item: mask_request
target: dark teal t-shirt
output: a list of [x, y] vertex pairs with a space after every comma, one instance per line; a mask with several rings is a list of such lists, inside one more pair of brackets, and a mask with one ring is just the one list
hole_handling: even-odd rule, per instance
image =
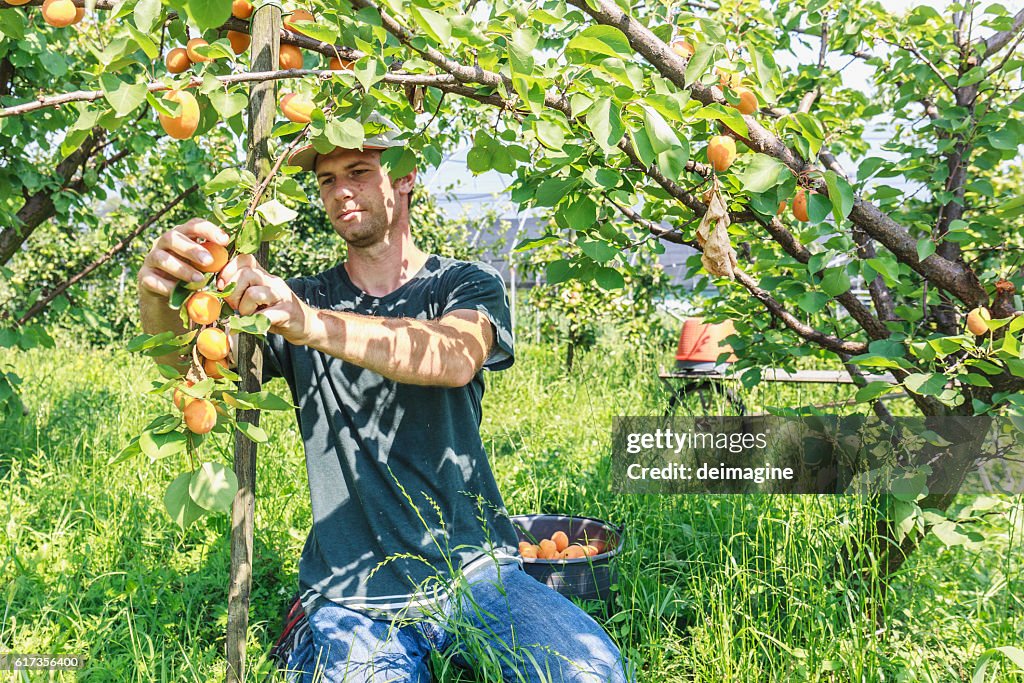
[[[279, 335], [268, 334], [264, 378], [282, 376], [291, 388], [305, 449], [313, 522], [299, 561], [299, 587], [308, 612], [323, 598], [382, 617], [418, 613], [426, 602], [437, 600], [435, 579], [449, 577], [449, 564], [468, 573], [494, 556], [500, 562], [516, 562], [517, 537], [505, 509], [481, 441], [479, 431], [484, 383], [482, 370], [465, 387], [449, 388], [402, 384], [307, 347], [290, 344]], [[433, 320], [459, 308], [480, 311], [494, 324], [495, 344], [483, 367], [496, 371], [512, 365], [514, 351], [508, 298], [501, 277], [491, 266], [430, 255], [422, 270], [395, 291], [377, 298], [356, 287], [341, 264], [316, 276], [288, 280], [290, 288], [314, 308], [385, 317], [403, 317]]]

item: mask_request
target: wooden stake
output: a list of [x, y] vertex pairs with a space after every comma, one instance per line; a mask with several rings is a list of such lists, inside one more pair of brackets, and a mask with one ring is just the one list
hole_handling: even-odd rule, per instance
[[[234, 469], [239, 485], [232, 509], [231, 561], [226, 642], [227, 666], [226, 683], [239, 683], [245, 679], [246, 648], [252, 573], [254, 520], [256, 444], [236, 430], [235, 438]], [[248, 123], [247, 168], [262, 181], [271, 170], [268, 142], [276, 114], [276, 80], [253, 83], [249, 94]], [[281, 7], [267, 4], [257, 8], [252, 17], [251, 71], [269, 71], [278, 69]], [[238, 370], [242, 392], [258, 392], [261, 386], [263, 358], [263, 339], [240, 333], [237, 352]], [[237, 421], [258, 425], [260, 414], [258, 410], [238, 410]], [[255, 255], [260, 264], [268, 265], [268, 245], [264, 241]]]

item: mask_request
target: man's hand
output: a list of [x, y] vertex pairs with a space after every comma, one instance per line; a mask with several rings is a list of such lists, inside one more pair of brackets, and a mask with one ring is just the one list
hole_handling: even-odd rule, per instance
[[251, 254], [241, 254], [232, 259], [220, 272], [216, 286], [222, 290], [234, 281], [236, 288], [224, 301], [241, 315], [246, 316], [259, 312], [267, 316], [271, 323], [270, 331], [280, 335], [292, 344], [305, 345], [311, 336], [312, 328], [316, 323], [316, 311], [296, 296], [283, 279], [272, 275], [264, 269]]
[[198, 263], [204, 265], [212, 262], [209, 252], [196, 240], [204, 239], [226, 247], [230, 237], [220, 228], [207, 220], [194, 218], [183, 224], [175, 227], [162, 234], [156, 241], [146, 257], [138, 275], [140, 292], [166, 297], [170, 295], [178, 281], [191, 282], [201, 281], [205, 275], [194, 266]]

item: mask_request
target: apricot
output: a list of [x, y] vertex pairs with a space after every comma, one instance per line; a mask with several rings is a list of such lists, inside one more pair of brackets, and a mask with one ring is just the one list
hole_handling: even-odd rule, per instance
[[748, 115], [754, 114], [758, 109], [758, 99], [754, 92], [745, 87], [741, 87], [735, 90], [739, 96], [740, 100], [736, 108], [741, 114]]
[[543, 559], [556, 559], [558, 552], [555, 543], [549, 539], [544, 539], [539, 542], [540, 550], [538, 554], [538, 558]]
[[349, 60], [343, 60], [338, 57], [331, 57], [329, 64], [329, 70], [351, 70], [353, 67], [353, 62]]
[[299, 9], [292, 12], [290, 16], [284, 19], [284, 25], [287, 29], [298, 33], [302, 33], [301, 29], [296, 27], [294, 22], [305, 21], [311, 22], [315, 21], [315, 17], [308, 11], [303, 9]]
[[206, 273], [218, 273], [228, 262], [229, 256], [226, 248], [218, 244], [211, 242], [205, 242], [200, 245], [213, 257], [213, 263], [206, 265], [192, 262], [192, 265], [199, 270]]
[[235, 54], [241, 54], [249, 48], [251, 41], [251, 36], [246, 33], [229, 30], [227, 33], [227, 37]]
[[279, 59], [279, 67], [282, 69], [301, 69], [303, 66], [303, 56], [301, 51], [297, 46], [284, 44], [280, 46]]
[[573, 544], [564, 549], [563, 556], [566, 559], [576, 559], [585, 557], [587, 554], [585, 549], [581, 546], [577, 544]]
[[309, 123], [311, 120], [311, 114], [316, 105], [309, 98], [292, 93], [288, 93], [283, 96], [280, 102], [280, 107], [283, 114], [291, 121], [299, 123]]
[[533, 545], [527, 543], [526, 546], [520, 550], [520, 555], [524, 558], [536, 559], [539, 556]]
[[186, 49], [188, 57], [194, 63], [213, 61], [208, 57], [203, 57], [194, 50], [199, 47], [208, 46], [208, 42], [201, 38], [193, 38], [188, 41], [186, 45]]
[[685, 59], [691, 58], [695, 53], [695, 48], [693, 44], [688, 41], [677, 39], [671, 43], [671, 49], [679, 56]]
[[205, 399], [196, 399], [186, 405], [183, 411], [186, 425], [191, 432], [198, 434], [204, 434], [212, 430], [216, 424], [217, 414], [215, 407], [211, 402]]
[[168, 52], [165, 58], [165, 62], [168, 72], [173, 73], [182, 73], [191, 67], [192, 63], [185, 48], [178, 47], [173, 49]]
[[781, 201], [780, 200], [778, 207], [776, 215], [781, 215], [785, 210], [787, 206], [787, 202], [785, 200]]
[[232, 9], [232, 14], [235, 18], [242, 19], [247, 19], [253, 14], [253, 5], [247, 0], [233, 0], [231, 7]]
[[198, 351], [204, 358], [214, 361], [222, 360], [228, 356], [229, 348], [229, 340], [225, 332], [219, 328], [209, 327], [202, 330], [196, 338], [196, 343]]
[[[207, 359], [203, 359], [203, 369], [207, 376], [216, 379], [220, 379], [224, 376], [218, 366], [218, 361]], [[219, 364], [224, 365], [224, 362]]]
[[717, 172], [724, 172], [731, 166], [737, 155], [735, 143], [732, 138], [725, 136], [713, 136], [710, 140], [707, 150], [708, 159]]
[[990, 331], [986, 322], [991, 320], [991, 315], [987, 308], [983, 307], [977, 307], [968, 313], [966, 321], [968, 330], [973, 334], [977, 336], [985, 335]]
[[76, 22], [77, 10], [72, 0], [44, 0], [42, 7], [42, 12], [44, 20], [49, 25], [60, 28], [69, 26]]
[[200, 115], [198, 102], [194, 96], [188, 92], [177, 90], [170, 90], [162, 98], [168, 101], [180, 103], [180, 112], [178, 116], [171, 116], [160, 113], [158, 117], [162, 127], [167, 134], [173, 138], [183, 140], [191, 137], [195, 132], [199, 124]]
[[600, 553], [600, 548], [594, 545], [589, 544], [584, 547], [587, 556], [592, 556], [596, 555]]
[[31, 0], [7, 0], [7, 4], [13, 6], [19, 6], [27, 4]]
[[76, 11], [75, 18], [72, 24], [76, 24], [80, 22], [84, 18], [85, 10], [83, 7], [76, 7]]
[[569, 543], [568, 537], [566, 533], [562, 531], [558, 531], [551, 535], [551, 540], [553, 541], [558, 552], [562, 552], [568, 547]]
[[532, 544], [526, 541], [521, 541], [518, 545], [518, 549], [521, 554], [525, 548], [532, 548]]
[[[172, 395], [172, 399], [173, 403], [179, 410], [183, 410], [183, 408], [196, 399], [182, 392], [180, 388], [175, 388]], [[186, 386], [190, 387], [194, 386], [194, 382], [190, 380], [186, 381]]]
[[793, 216], [799, 221], [805, 222], [809, 221], [808, 206], [808, 198], [804, 188], [798, 188], [793, 201]]
[[215, 296], [207, 292], [196, 292], [188, 298], [186, 305], [186, 310], [190, 320], [197, 325], [208, 325], [214, 323], [220, 316], [222, 308], [222, 301]]

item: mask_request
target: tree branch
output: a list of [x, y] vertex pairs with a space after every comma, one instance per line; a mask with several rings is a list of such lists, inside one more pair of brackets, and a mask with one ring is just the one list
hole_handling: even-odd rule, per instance
[[975, 45], [976, 50], [981, 50], [981, 60], [986, 59], [1012, 41], [1024, 28], [1024, 8], [1014, 15], [1013, 23], [1010, 29], [996, 33], [983, 40], [979, 40]]
[[[802, 322], [786, 310], [784, 306], [758, 285], [756, 280], [738, 267], [735, 271], [736, 280], [775, 317], [801, 337], [833, 352], [854, 355], [865, 353], [868, 347], [865, 343], [847, 341], [821, 332]], [[642, 217], [630, 208], [611, 202], [623, 214], [645, 229], [663, 239], [686, 245], [701, 251], [700, 247], [695, 241], [683, 239], [679, 233], [667, 230]]]
[[199, 185], [195, 184], [184, 191], [158, 211], [152, 214], [140, 225], [102, 255], [69, 279], [59, 284], [34, 303], [16, 323], [21, 326], [45, 309], [51, 302], [129, 246], [134, 239], [198, 189]]

